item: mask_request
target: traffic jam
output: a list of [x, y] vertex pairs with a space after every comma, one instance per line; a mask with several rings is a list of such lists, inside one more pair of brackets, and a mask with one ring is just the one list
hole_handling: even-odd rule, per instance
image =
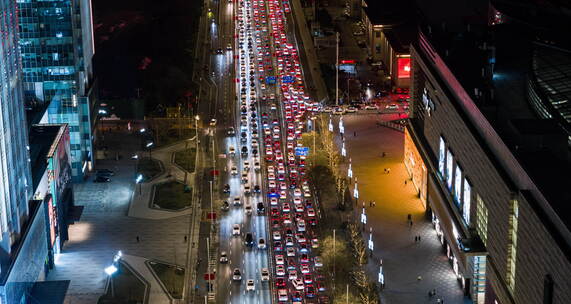
[[[319, 109], [304, 91], [304, 80], [295, 40], [287, 35], [287, 15], [291, 11], [287, 0], [237, 0], [236, 5], [236, 65], [237, 99], [239, 103], [239, 122], [235, 131], [241, 145], [230, 148], [229, 154], [239, 161], [241, 165], [231, 167], [231, 175], [241, 174], [242, 196], [259, 196], [253, 205], [242, 206], [237, 196], [235, 206], [244, 208], [244, 214], [267, 219], [268, 239], [257, 238], [249, 232], [240, 231], [240, 225], [233, 226], [233, 235], [246, 237], [246, 244], [259, 250], [265, 250], [270, 257], [267, 267], [260, 266], [259, 278], [242, 279], [242, 274], [239, 268], [234, 269], [232, 278], [235, 284], [246, 284], [246, 291], [265, 288], [271, 290], [274, 302], [301, 303], [329, 303], [323, 276], [320, 271], [322, 260], [316, 253], [319, 243], [317, 232], [319, 214], [308, 182], [305, 156], [307, 149], [301, 146], [301, 139], [308, 118]], [[261, 185], [251, 185], [248, 179], [250, 168], [261, 174]], [[256, 286], [256, 282], [264, 283], [269, 286]]]

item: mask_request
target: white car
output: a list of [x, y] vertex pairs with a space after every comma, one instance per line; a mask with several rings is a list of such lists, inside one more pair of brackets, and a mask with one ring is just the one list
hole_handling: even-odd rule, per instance
[[307, 198], [311, 197], [311, 192], [309, 190], [305, 190], [304, 193], [304, 195], [303, 196]]
[[264, 238], [260, 238], [258, 242], [258, 249], [266, 249], [266, 242]]
[[306, 227], [305, 225], [305, 221], [301, 219], [301, 220], [298, 221], [297, 225], [298, 231], [303, 232], [304, 232]]
[[276, 255], [275, 260], [276, 258], [276, 265], [284, 265], [285, 261], [283, 255]]
[[249, 171], [250, 169], [250, 163], [248, 161], [244, 161], [243, 163], [243, 167], [244, 171]]
[[254, 280], [250, 279], [248, 281], [247, 279], [246, 287], [246, 291], [255, 291], [255, 285]]
[[314, 259], [314, 263], [315, 267], [323, 267], [323, 262], [321, 257], [320, 256], [316, 256]]
[[233, 205], [235, 206], [239, 206], [243, 203], [242, 202], [239, 196], [235, 196], [237, 197], [234, 197], [233, 201]]
[[302, 195], [302, 193], [300, 189], [299, 188], [295, 188], [297, 189], [294, 189], [294, 197], [301, 197]]
[[386, 109], [389, 110], [397, 110], [398, 108], [399, 107], [395, 104], [390, 104], [386, 106]]
[[231, 170], [231, 174], [233, 175], [237, 175], [238, 173], [238, 171], [236, 167], [234, 166], [232, 166], [230, 172]]
[[232, 235], [235, 236], [239, 236], [240, 234], [240, 225], [238, 224], [234, 224], [232, 230]]
[[254, 164], [254, 168], [256, 172], [259, 172], [261, 170], [261, 166], [259, 162], [255, 162]]
[[273, 239], [276, 240], [281, 240], [281, 235], [279, 231], [274, 231], [272, 235], [273, 235]]
[[246, 214], [247, 215], [252, 215], [252, 211], [253, 212], [251, 204], [247, 202], [244, 207], [244, 211]]
[[364, 109], [367, 110], [378, 110], [377, 106], [373, 105], [366, 105]]
[[235, 151], [236, 152], [234, 147], [232, 146], [229, 147], [229, 152], [232, 156], [235, 155]]
[[261, 271], [261, 281], [269, 281], [270, 279], [270, 274], [268, 268], [262, 268]]
[[295, 289], [298, 290], [303, 290], [304, 288], [303, 280], [298, 278], [299, 279], [292, 280], [292, 284]]
[[278, 292], [278, 301], [281, 302], [285, 302], [289, 301], [289, 298], [287, 289], [279, 289]]

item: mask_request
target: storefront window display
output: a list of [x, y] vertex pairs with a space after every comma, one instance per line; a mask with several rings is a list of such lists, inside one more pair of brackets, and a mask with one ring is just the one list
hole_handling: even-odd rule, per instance
[[439, 147], [439, 171], [441, 175], [441, 176], [445, 176], [445, 153], [445, 142], [443, 138], [441, 137], [440, 136]]
[[469, 226], [470, 224], [470, 218], [471, 198], [471, 186], [468, 180], [464, 179], [464, 183], [463, 204], [462, 213], [465, 223]]

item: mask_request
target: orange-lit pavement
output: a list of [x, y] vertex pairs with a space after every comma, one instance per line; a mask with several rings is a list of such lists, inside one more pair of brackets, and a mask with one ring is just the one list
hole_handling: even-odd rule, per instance
[[[345, 137], [348, 156], [352, 159], [353, 176], [358, 179], [359, 205], [356, 212], [361, 213], [363, 201], [366, 206], [367, 221], [365, 237], [367, 242], [369, 237], [369, 227], [373, 227], [374, 257], [368, 265], [370, 273], [376, 280], [379, 269], [379, 259], [383, 259], [383, 267], [385, 279], [385, 288], [381, 293], [384, 303], [435, 303], [439, 297], [446, 303], [472, 303], [469, 299], [463, 297], [462, 287], [455, 276], [430, 220], [425, 217], [425, 209], [418, 196], [403, 163], [404, 133], [376, 125], [379, 119], [387, 120], [396, 119], [396, 115], [372, 115], [344, 115]], [[335, 134], [339, 135], [338, 116], [333, 122]], [[411, 228], [407, 221], [407, 214], [412, 214], [413, 224]], [[428, 297], [428, 291], [436, 288], [437, 296]], [[368, 207], [371, 200], [376, 201], [376, 207]], [[417, 235], [421, 237], [421, 242], [414, 242]], [[384, 173], [385, 168], [390, 168], [390, 173]], [[385, 157], [381, 157], [383, 152], [387, 153]]]

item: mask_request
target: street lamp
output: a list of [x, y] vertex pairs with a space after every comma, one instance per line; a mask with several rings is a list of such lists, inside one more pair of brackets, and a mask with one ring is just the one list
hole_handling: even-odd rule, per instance
[[331, 115], [330, 114], [328, 128], [330, 132], [333, 132], [333, 127]]
[[114, 256], [113, 260], [113, 264], [112, 264], [104, 269], [105, 273], [109, 276], [111, 292], [111, 297], [113, 298], [115, 297], [114, 292], [113, 275], [118, 271], [117, 264], [121, 258], [122, 256], [122, 252], [118, 250], [118, 253]]
[[344, 131], [343, 116], [341, 116], [339, 122], [339, 130], [341, 135], [343, 135], [345, 130]]
[[143, 133], [147, 130], [145, 128], [141, 128], [139, 131], [141, 133]]
[[316, 116], [313, 116], [309, 119], [311, 119], [313, 123], [312, 122], [314, 134], [313, 135], [313, 150], [315, 154], [314, 155], [314, 161], [315, 163], [316, 151], [316, 144], [317, 130], [315, 122], [317, 118]]
[[198, 115], [197, 115], [193, 118], [195, 118], [195, 132], [196, 148], [196, 153], [198, 153], [198, 146], [199, 142], [198, 137], [198, 121], [200, 120], [200, 116]]
[[143, 175], [141, 174], [139, 174], [136, 179], [136, 184], [140, 185], [139, 186], [139, 195], [141, 195], [142, 194], [141, 183], [143, 180]]
[[149, 158], [152, 158], [152, 147], [154, 144], [154, 142], [148, 142], [146, 145], [147, 148], [149, 148]]
[[352, 178], [353, 176], [352, 165], [351, 158], [349, 158], [349, 163], [348, 170], [347, 174], [349, 178]]
[[341, 153], [342, 156], [345, 157], [347, 156], [347, 154], [345, 146], [345, 139], [343, 138]]

